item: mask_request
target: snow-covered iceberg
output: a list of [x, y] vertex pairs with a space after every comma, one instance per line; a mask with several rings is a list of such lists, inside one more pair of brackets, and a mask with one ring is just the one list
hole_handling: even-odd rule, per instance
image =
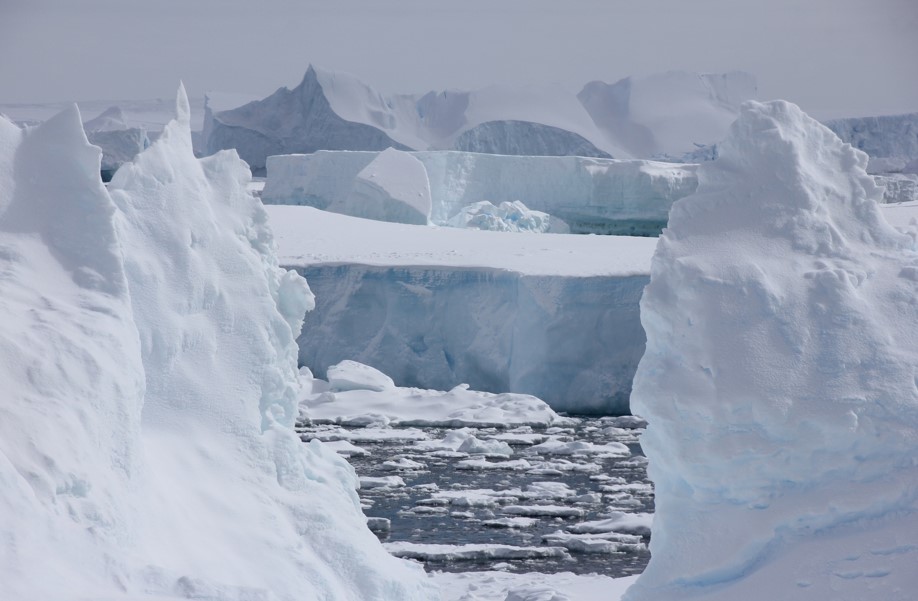
[[0, 324], [0, 367], [4, 384], [0, 430], [0, 597], [6, 599], [169, 598], [233, 599], [435, 599], [422, 570], [388, 556], [366, 526], [355, 491], [357, 480], [351, 467], [319, 443], [303, 445], [292, 430], [297, 411], [296, 334], [312, 299], [302, 278], [278, 267], [264, 209], [246, 190], [250, 170], [232, 151], [198, 161], [192, 154], [188, 101], [180, 90], [177, 117], [151, 147], [118, 171], [107, 193], [99, 178], [99, 150], [88, 144], [75, 108], [34, 129], [23, 130], [0, 120], [0, 298], [6, 313]]
[[698, 193], [675, 204], [654, 256], [650, 282], [641, 301], [641, 317], [649, 340], [634, 381], [632, 409], [650, 422], [642, 441], [656, 493], [650, 565], [626, 596], [630, 601], [680, 599], [876, 599], [906, 601], [914, 596], [918, 558], [918, 371], [918, 250], [915, 237], [891, 228], [879, 210], [880, 190], [865, 170], [868, 157], [787, 102], [747, 103], [715, 161], [701, 167]]
[[301, 83], [295, 89], [281, 88], [267, 98], [224, 111], [212, 111], [206, 123], [206, 147], [209, 152], [234, 147], [257, 173], [265, 168], [267, 157], [275, 154], [310, 153], [320, 150], [382, 150], [389, 147], [405, 150], [451, 149], [498, 154], [640, 158], [679, 156], [694, 149], [697, 144], [712, 144], [722, 138], [742, 101], [756, 97], [755, 79], [747, 73], [707, 74], [672, 72], [645, 77], [627, 78], [613, 84], [590, 82], [577, 96], [560, 86], [494, 86], [474, 91], [429, 92], [423, 95], [384, 95], [351, 76], [309, 67]]
[[[657, 235], [665, 225], [670, 207], [675, 200], [691, 194], [697, 186], [696, 165], [574, 157], [509, 156], [447, 151], [432, 151], [404, 153], [388, 149], [387, 153], [414, 157], [423, 165], [430, 192], [430, 221], [445, 226], [466, 207], [482, 201], [495, 203], [520, 201], [529, 209], [545, 213], [563, 220], [574, 233]], [[306, 155], [284, 155], [268, 157], [267, 182], [261, 198], [268, 204], [306, 205], [331, 211], [342, 205], [341, 199], [349, 199], [356, 188], [365, 189], [360, 174], [381, 154], [373, 152], [344, 152], [322, 151]], [[347, 214], [375, 218], [378, 195], [360, 204], [346, 202]], [[422, 174], [417, 174], [415, 187], [421, 187]]]
[[626, 413], [632, 376], [643, 351], [644, 335], [640, 325], [638, 303], [646, 282], [655, 238], [562, 235], [538, 236], [449, 228], [433, 228], [358, 219], [311, 208], [268, 205], [271, 226], [277, 237], [281, 264], [305, 274], [316, 294], [317, 308], [308, 315], [300, 344], [300, 361], [322, 378], [327, 368], [347, 358], [371, 365], [393, 378], [398, 385], [447, 390], [465, 382], [478, 391], [531, 393], [561, 411]]

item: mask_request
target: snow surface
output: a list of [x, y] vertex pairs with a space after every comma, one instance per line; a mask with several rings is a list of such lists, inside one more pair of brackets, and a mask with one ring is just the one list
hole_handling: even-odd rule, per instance
[[347, 358], [368, 364], [388, 374], [398, 385], [448, 390], [463, 382], [480, 391], [530, 393], [549, 403], [556, 410], [625, 413], [632, 377], [644, 347], [638, 307], [655, 241], [649, 238], [562, 235], [542, 236], [404, 225], [358, 219], [303, 207], [267, 206], [277, 240], [281, 264], [305, 274], [317, 296], [317, 309], [307, 317], [305, 333], [300, 338], [300, 362], [322, 377], [327, 367]]
[[255, 171], [265, 168], [267, 156], [323, 150], [382, 150], [390, 146], [404, 150], [455, 149], [497, 154], [613, 156], [619, 158], [651, 158], [655, 156], [680, 156], [699, 145], [720, 141], [742, 101], [756, 97], [755, 79], [748, 73], [700, 74], [675, 71], [646, 77], [627, 78], [613, 84], [590, 82], [577, 96], [560, 86], [493, 86], [475, 91], [430, 92], [423, 95], [384, 95], [350, 75], [309, 67], [300, 85], [293, 89], [281, 88], [263, 100], [213, 114], [206, 141], [208, 152], [234, 147]]
[[[444, 226], [470, 205], [483, 201], [496, 203], [520, 201], [529, 209], [547, 213], [564, 221], [576, 233], [600, 233], [657, 235], [665, 225], [670, 207], [675, 200], [693, 193], [697, 185], [696, 165], [574, 157], [503, 156], [473, 153], [432, 151], [407, 153], [423, 163], [431, 200], [430, 221]], [[362, 206], [350, 201], [345, 212], [337, 208], [357, 190], [363, 190], [359, 174], [381, 155], [374, 152], [343, 152], [322, 151], [311, 154], [271, 156], [267, 162], [267, 179], [262, 198], [268, 204], [306, 205], [368, 218], [378, 218], [376, 194]], [[415, 188], [423, 189], [424, 179], [420, 173], [413, 175]], [[389, 177], [403, 179], [399, 171], [394, 170]], [[388, 149], [387, 154], [402, 155]]]
[[625, 597], [631, 601], [678, 599], [772, 599], [913, 600], [918, 580], [918, 391], [916, 384], [918, 348], [918, 251], [915, 237], [896, 231], [885, 221], [877, 204], [882, 193], [865, 171], [867, 158], [790, 103], [746, 104], [716, 160], [701, 168], [698, 194], [677, 202], [654, 256], [652, 278], [640, 305], [648, 344], [635, 379], [631, 406], [650, 423], [642, 441], [657, 494], [649, 566]]
[[0, 512], [9, 518], [0, 525], [0, 596], [5, 599], [159, 598], [245, 599], [433, 599], [437, 594], [420, 569], [388, 556], [366, 526], [354, 488], [357, 480], [351, 467], [319, 442], [303, 445], [292, 429], [297, 413], [296, 335], [312, 295], [298, 275], [279, 269], [263, 208], [246, 190], [250, 170], [230, 151], [199, 161], [192, 156], [189, 106], [182, 88], [178, 98], [178, 117], [152, 146], [118, 172], [107, 193], [99, 178], [99, 149], [89, 146], [74, 108], [36, 128], [23, 130], [0, 120], [0, 239], [4, 276], [0, 282], [6, 316], [0, 323], [4, 390], [0, 426]]

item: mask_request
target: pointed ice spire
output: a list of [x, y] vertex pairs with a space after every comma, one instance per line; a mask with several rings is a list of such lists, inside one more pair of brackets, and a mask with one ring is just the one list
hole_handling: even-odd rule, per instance
[[181, 124], [190, 126], [191, 116], [190, 106], [185, 88], [183, 82], [180, 80], [179, 86], [176, 99], [176, 113], [177, 121]]

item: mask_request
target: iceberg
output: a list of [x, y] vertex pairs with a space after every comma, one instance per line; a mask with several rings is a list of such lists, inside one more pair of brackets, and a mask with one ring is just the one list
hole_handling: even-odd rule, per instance
[[0, 242], [4, 275], [0, 283], [6, 318], [0, 322], [4, 393], [0, 426], [0, 509], [7, 518], [0, 526], [0, 597], [7, 599], [161, 598], [252, 599], [434, 599], [437, 595], [421, 569], [388, 556], [367, 527], [355, 490], [358, 481], [351, 467], [321, 443], [301, 444], [293, 429], [299, 395], [295, 337], [313, 297], [302, 277], [279, 268], [264, 208], [245, 189], [251, 173], [233, 151], [198, 160], [192, 154], [189, 102], [180, 88], [177, 117], [152, 146], [118, 170], [107, 192], [98, 176], [100, 152], [88, 144], [76, 108], [26, 131], [0, 120]]
[[116, 170], [123, 164], [132, 160], [139, 153], [151, 144], [146, 131], [143, 127], [129, 127], [121, 108], [114, 106], [109, 108], [95, 118], [88, 121], [83, 124], [89, 142], [101, 148], [102, 152], [101, 173], [103, 181], [109, 181]]
[[316, 295], [316, 309], [307, 315], [303, 334], [299, 339], [299, 361], [323, 378], [328, 367], [348, 358], [372, 366], [390, 376], [398, 386], [449, 390], [462, 383], [492, 393], [526, 393], [544, 400], [555, 410], [582, 413], [627, 413], [631, 380], [645, 345], [638, 305], [656, 240], [651, 238], [565, 235], [539, 236], [461, 229], [424, 227], [359, 219], [306, 207], [266, 206], [278, 242], [280, 264], [305, 275]]
[[[565, 222], [573, 233], [591, 233], [656, 236], [665, 225], [673, 201], [693, 193], [697, 185], [696, 165], [575, 157], [542, 157], [493, 155], [452, 151], [426, 151], [400, 154], [416, 158], [424, 167], [431, 200], [430, 221], [444, 226], [471, 205], [485, 200], [493, 204], [521, 202], [529, 209], [548, 214]], [[337, 200], [350, 198], [354, 189], [365, 190], [359, 176], [381, 154], [373, 152], [343, 152], [321, 151], [313, 154], [272, 156], [268, 158], [267, 178], [261, 199], [267, 204], [306, 205], [333, 211], [345, 204], [344, 213], [376, 219], [378, 200], [342, 203]], [[424, 185], [418, 172], [416, 188]]]
[[700, 168], [698, 193], [674, 203], [668, 227], [659, 240], [640, 310], [648, 344], [634, 380], [631, 408], [650, 422], [642, 440], [656, 494], [650, 564], [624, 598], [630, 601], [684, 599], [772, 599], [905, 600], [913, 597], [918, 553], [918, 390], [915, 379], [918, 362], [918, 230], [909, 234], [890, 227], [878, 206], [882, 193], [865, 169], [868, 158], [790, 103], [747, 103], [715, 160]]
[[530, 210], [521, 201], [501, 202], [499, 207], [488, 201], [481, 201], [464, 208], [447, 222], [450, 227], [467, 228], [494, 231], [544, 233], [570, 233], [569, 227], [562, 221], [543, 212]]
[[844, 141], [865, 152], [875, 161], [879, 159], [899, 159], [905, 161], [918, 159], [918, 113], [884, 116], [851, 118], [826, 121], [825, 125]]
[[627, 78], [613, 84], [590, 82], [577, 96], [560, 86], [494, 86], [474, 91], [431, 92], [421, 95], [384, 95], [350, 75], [322, 70], [310, 65], [299, 85], [295, 89], [281, 88], [269, 97], [227, 110], [211, 110], [205, 121], [205, 141], [207, 153], [234, 147], [258, 175], [265, 168], [267, 157], [277, 154], [310, 153], [320, 150], [381, 151], [388, 147], [404, 150], [457, 150], [496, 154], [638, 158], [680, 156], [701, 144], [713, 144], [722, 138], [742, 101], [756, 97], [755, 79], [747, 73], [707, 74], [672, 72], [647, 77]]
[[332, 199], [326, 210], [338, 213], [383, 221], [424, 225], [428, 224], [431, 212], [431, 194], [426, 171], [423, 164], [410, 154], [389, 148], [378, 155], [355, 176], [348, 196]]

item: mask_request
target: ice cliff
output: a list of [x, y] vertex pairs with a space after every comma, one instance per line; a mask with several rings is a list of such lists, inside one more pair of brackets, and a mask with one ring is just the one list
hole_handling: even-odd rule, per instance
[[650, 565], [626, 596], [629, 601], [681, 599], [816, 599], [905, 601], [914, 597], [918, 559], [918, 371], [918, 253], [915, 229], [907, 235], [888, 226], [879, 209], [880, 191], [865, 170], [868, 157], [787, 102], [747, 103], [714, 162], [701, 166], [697, 194], [676, 202], [653, 259], [651, 279], [641, 302], [641, 319], [647, 334], [647, 349], [635, 377], [631, 408], [651, 424], [642, 440], [657, 492]]
[[[670, 207], [675, 200], [693, 192], [697, 184], [694, 165], [680, 165], [647, 161], [629, 161], [576, 157], [534, 157], [491, 155], [450, 151], [399, 153], [417, 159], [423, 166], [423, 174], [415, 169], [403, 174], [402, 179], [415, 178], [414, 187], [430, 186], [430, 222], [445, 225], [467, 207], [482, 201], [494, 203], [521, 201], [527, 208], [553, 215], [565, 222], [573, 233], [597, 233], [657, 235], [665, 224]], [[308, 205], [332, 211], [357, 188], [360, 173], [377, 159], [378, 153], [321, 151], [313, 154], [273, 156], [268, 159], [268, 175], [262, 198], [266, 204]], [[344, 213], [373, 218], [372, 207], [384, 201], [379, 198], [365, 198], [361, 204], [350, 203]]]
[[328, 367], [349, 358], [382, 370], [399, 385], [446, 390], [465, 382], [478, 391], [528, 393], [543, 399], [558, 411], [626, 413], [631, 381], [645, 344], [637, 310], [655, 240], [648, 238], [562, 235], [544, 236], [446, 228], [432, 228], [357, 219], [303, 206], [266, 206], [278, 239], [280, 262], [306, 276], [316, 294], [316, 309], [308, 315], [300, 341], [300, 361], [322, 378]]
[[107, 193], [99, 178], [99, 150], [88, 144], [75, 109], [26, 131], [0, 120], [0, 298], [4, 308], [0, 352], [4, 390], [0, 399], [0, 513], [0, 597], [7, 599], [301, 599], [434, 599], [422, 570], [388, 556], [365, 525], [354, 488], [357, 480], [350, 466], [320, 444], [303, 445], [293, 431], [297, 398], [296, 334], [313, 297], [301, 277], [278, 268], [264, 209], [245, 189], [250, 170], [232, 151], [198, 161], [192, 154], [188, 102], [181, 89], [177, 117], [150, 148], [118, 171]]
[[625, 79], [612, 85], [593, 81], [576, 95], [559, 86], [494, 86], [474, 91], [431, 92], [423, 95], [384, 95], [349, 75], [309, 67], [301, 83], [292, 90], [283, 87], [267, 98], [228, 110], [212, 111], [205, 125], [206, 150], [235, 148], [257, 173], [264, 169], [268, 155], [311, 152], [318, 150], [382, 150], [388, 147], [417, 150], [451, 149], [496, 154], [646, 158], [683, 155], [699, 144], [711, 144], [722, 138], [741, 101], [755, 97], [755, 81], [751, 75], [738, 72], [719, 75], [673, 72], [647, 77]]

